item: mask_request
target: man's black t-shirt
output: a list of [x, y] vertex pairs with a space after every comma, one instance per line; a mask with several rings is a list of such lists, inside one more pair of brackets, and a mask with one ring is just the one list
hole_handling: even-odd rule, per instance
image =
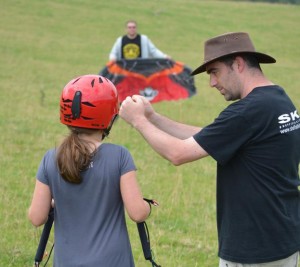
[[140, 58], [141, 56], [141, 37], [139, 34], [133, 39], [131, 39], [126, 35], [122, 37], [122, 43], [121, 48], [122, 58], [127, 59], [131, 59]]
[[228, 106], [213, 123], [203, 129], [193, 137], [217, 162], [217, 221], [219, 240], [219, 257], [230, 261], [244, 263], [260, 263], [274, 261], [287, 257], [300, 249], [300, 193], [299, 189], [300, 133], [300, 119], [295, 107], [282, 88], [276, 85], [256, 88], [244, 98]]

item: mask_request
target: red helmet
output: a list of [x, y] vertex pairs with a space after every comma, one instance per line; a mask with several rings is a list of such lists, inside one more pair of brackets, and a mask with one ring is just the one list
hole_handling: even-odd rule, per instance
[[116, 89], [112, 82], [106, 78], [98, 75], [83, 75], [85, 76], [80, 76], [70, 81], [64, 88], [61, 95], [60, 104], [60, 122], [66, 125], [85, 128], [100, 129], [110, 129], [115, 118], [117, 117], [119, 108], [118, 98], [118, 94]]

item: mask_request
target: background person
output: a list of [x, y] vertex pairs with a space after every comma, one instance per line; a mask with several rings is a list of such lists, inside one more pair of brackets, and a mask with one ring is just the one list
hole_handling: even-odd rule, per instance
[[299, 189], [300, 135], [300, 119], [296, 108], [284, 90], [267, 79], [260, 67], [260, 63], [276, 63], [275, 58], [256, 51], [248, 34], [240, 31], [217, 36], [205, 42], [204, 61], [192, 74], [207, 72], [210, 77], [210, 86], [216, 88], [227, 101], [234, 101], [209, 125], [203, 128], [178, 123], [155, 112], [149, 102], [141, 96], [128, 97], [123, 101], [120, 111], [120, 116], [138, 130], [154, 150], [175, 165], [179, 165], [200, 159], [209, 155], [217, 161], [217, 219], [220, 267], [246, 266], [265, 267], [296, 267], [298, 261], [300, 246], [300, 193]]
[[117, 38], [116, 42], [115, 42], [109, 55], [109, 60], [114, 61], [122, 59], [126, 59], [147, 58], [166, 58], [171, 59], [168, 55], [165, 54], [156, 47], [146, 35], [138, 34], [137, 29], [137, 23], [133, 20], [128, 20], [125, 25], [126, 35]]
[[136, 178], [136, 168], [133, 160], [128, 150], [121, 146], [109, 143], [103, 143], [103, 139], [108, 135], [114, 121], [118, 114], [118, 96], [115, 86], [107, 79], [97, 75], [84, 75], [69, 82], [62, 91], [60, 106], [60, 121], [69, 128], [70, 133], [58, 148], [49, 150], [44, 156], [38, 169], [36, 183], [32, 200], [28, 215], [33, 225], [39, 226], [45, 223], [47, 219], [52, 198], [55, 204], [54, 213], [55, 230], [54, 263], [56, 267], [96, 266], [129, 267], [134, 266], [133, 258], [125, 220], [124, 205], [131, 220], [138, 222], [143, 221], [148, 217], [150, 210], [149, 204], [143, 200]]

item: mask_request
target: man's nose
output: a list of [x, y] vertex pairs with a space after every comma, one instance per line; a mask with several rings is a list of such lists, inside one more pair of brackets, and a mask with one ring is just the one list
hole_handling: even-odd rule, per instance
[[217, 85], [217, 81], [216, 78], [214, 78], [211, 74], [210, 79], [210, 85], [211, 87], [215, 87]]

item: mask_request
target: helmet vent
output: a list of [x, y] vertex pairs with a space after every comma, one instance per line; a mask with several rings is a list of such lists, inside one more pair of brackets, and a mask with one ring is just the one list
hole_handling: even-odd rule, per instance
[[96, 107], [96, 106], [89, 102], [82, 102], [82, 104], [88, 106], [92, 107]]
[[94, 84], [95, 80], [94, 78], [91, 82], [91, 86], [94, 87]]
[[91, 118], [83, 116], [82, 115], [82, 119], [87, 120], [93, 120], [95, 118]]
[[82, 77], [79, 77], [79, 78], [75, 80], [72, 84], [74, 84]]
[[99, 83], [103, 83], [103, 81], [101, 77], [99, 77]]
[[62, 98], [62, 102], [65, 103], [69, 103], [73, 101], [69, 99], [66, 99]]

